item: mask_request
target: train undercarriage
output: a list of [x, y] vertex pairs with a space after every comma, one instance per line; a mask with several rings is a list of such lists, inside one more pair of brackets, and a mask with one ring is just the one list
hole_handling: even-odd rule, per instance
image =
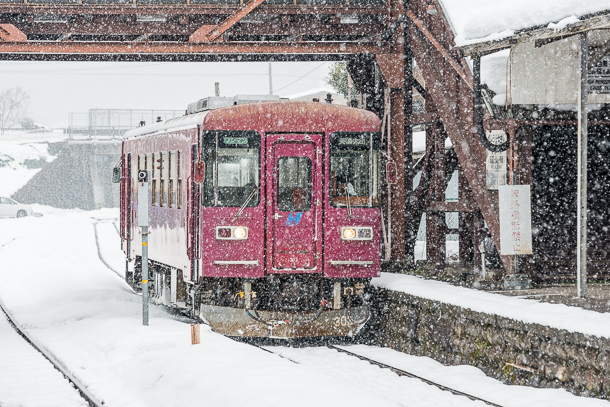
[[[158, 304], [187, 311], [191, 316], [201, 319], [215, 331], [226, 336], [243, 337], [289, 338], [308, 337], [352, 337], [362, 329], [370, 317], [370, 278], [330, 279], [318, 274], [286, 274], [270, 275], [260, 278], [217, 278], [203, 277], [197, 285], [183, 280], [181, 270], [149, 260], [149, 292], [151, 300]], [[127, 282], [137, 291], [141, 291], [141, 258], [137, 255], [133, 272], [127, 272]]]

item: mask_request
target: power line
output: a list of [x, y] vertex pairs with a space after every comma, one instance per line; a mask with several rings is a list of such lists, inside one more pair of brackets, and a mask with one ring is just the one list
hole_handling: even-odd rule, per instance
[[302, 79], [308, 75], [321, 67], [326, 63], [324, 62], [318, 66], [305, 74], [294, 81], [288, 84], [283, 87], [276, 90], [275, 89], [275, 93], [277, 93], [281, 90], [293, 84]]

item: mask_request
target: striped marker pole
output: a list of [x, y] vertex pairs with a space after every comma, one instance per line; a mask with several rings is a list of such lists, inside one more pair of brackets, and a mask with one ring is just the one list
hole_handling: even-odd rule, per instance
[[149, 299], [148, 280], [149, 276], [148, 269], [148, 226], [143, 226], [142, 229], [142, 290], [143, 312], [143, 325], [148, 327], [149, 313]]
[[148, 270], [148, 228], [150, 225], [150, 199], [151, 195], [150, 186], [148, 181], [149, 177], [149, 170], [138, 170], [138, 224], [142, 229], [141, 233], [142, 239], [142, 259], [141, 268], [142, 274], [141, 278], [143, 315], [143, 325], [148, 326], [149, 315], [148, 308], [149, 297], [148, 286], [149, 275]]

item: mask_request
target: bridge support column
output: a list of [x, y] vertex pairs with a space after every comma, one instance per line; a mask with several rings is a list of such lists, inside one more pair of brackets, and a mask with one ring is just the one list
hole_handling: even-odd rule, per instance
[[[409, 43], [405, 39], [405, 30], [400, 26], [394, 33], [391, 40], [391, 54], [376, 54], [377, 62], [389, 93], [390, 104], [389, 109], [389, 117], [391, 129], [388, 139], [389, 143], [389, 155], [395, 162], [397, 166], [397, 183], [389, 187], [392, 238], [391, 251], [391, 260], [395, 261], [404, 260], [413, 260], [416, 231], [413, 226], [413, 208], [414, 202], [413, 185], [412, 142], [412, 129], [410, 125], [410, 117], [412, 113], [413, 59]], [[408, 1], [403, 4], [402, 0], [392, 0], [390, 5], [391, 19], [396, 20], [408, 5]]]

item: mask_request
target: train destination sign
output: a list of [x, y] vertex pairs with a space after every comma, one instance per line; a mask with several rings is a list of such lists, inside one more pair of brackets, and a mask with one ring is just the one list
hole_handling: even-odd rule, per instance
[[224, 144], [241, 145], [247, 145], [248, 143], [248, 138], [246, 137], [224, 137], [223, 140]]
[[339, 145], [354, 145], [363, 146], [368, 144], [367, 139], [362, 138], [342, 137], [340, 138], [339, 139]]

